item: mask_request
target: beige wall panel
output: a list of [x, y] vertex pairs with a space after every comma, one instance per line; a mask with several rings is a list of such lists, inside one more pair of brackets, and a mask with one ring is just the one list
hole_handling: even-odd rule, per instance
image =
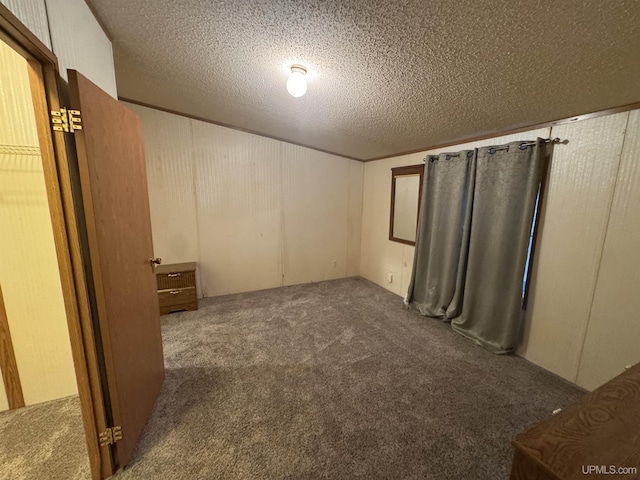
[[8, 399], [7, 397], [3, 379], [1, 370], [0, 373], [0, 412], [4, 411], [9, 409]]
[[527, 315], [524, 339], [519, 353], [528, 359], [572, 381], [576, 381], [579, 359], [584, 339], [613, 192], [615, 177], [618, 168], [628, 113], [622, 113], [553, 128], [552, 135], [569, 140], [569, 144], [557, 146], [554, 152], [541, 221], [541, 227], [532, 276], [531, 295]]
[[31, 32], [35, 34], [42, 43], [51, 48], [48, 23], [47, 18], [47, 12], [44, 0], [0, 0], [0, 3], [4, 4]]
[[618, 178], [614, 196], [594, 298], [578, 374], [578, 384], [588, 389], [594, 389], [622, 372], [625, 366], [640, 362], [640, 323], [638, 317], [640, 307], [640, 110], [634, 110], [629, 116]]
[[196, 261], [198, 257], [198, 238], [195, 195], [191, 119], [132, 104], [126, 103], [127, 107], [139, 115], [142, 120], [154, 248], [154, 255], [162, 258], [164, 264]]
[[0, 277], [10, 330], [25, 401], [29, 405], [67, 396], [77, 393], [75, 373], [72, 361], [70, 343], [53, 235], [40, 156], [0, 155]]
[[406, 292], [407, 292], [410, 281], [413, 268], [413, 262], [415, 250], [415, 246], [405, 245], [403, 247], [403, 254], [401, 275], [400, 282], [400, 290], [402, 297], [406, 296]]
[[[362, 224], [360, 275], [369, 280], [401, 296], [401, 277], [403, 254], [403, 243], [388, 241], [389, 227], [390, 203], [391, 167], [420, 163], [419, 154], [364, 163]], [[388, 276], [390, 272], [393, 276], [392, 282], [388, 284]]]
[[342, 277], [357, 274], [359, 259], [363, 164], [309, 149], [135, 105], [126, 104], [141, 117], [144, 132], [155, 254], [163, 258], [164, 263], [198, 261], [199, 283], [202, 295], [211, 296]]
[[347, 244], [349, 185], [349, 160], [290, 144], [282, 143], [282, 186], [284, 274], [284, 285], [290, 285], [345, 277], [347, 265]]
[[67, 78], [67, 69], [75, 69], [112, 96], [117, 99], [117, 92], [112, 47], [111, 43], [91, 12], [84, 0], [46, 0], [53, 50], [59, 61], [60, 72], [63, 78]]
[[346, 275], [349, 276], [359, 275], [362, 222], [362, 202], [364, 167], [364, 163], [357, 161], [349, 161], [349, 190], [347, 232], [347, 266]]
[[4, 43], [0, 41], [0, 148], [4, 146], [36, 147], [39, 155], [38, 139], [34, 124], [34, 112], [32, 104], [26, 61], [12, 49]]
[[[411, 276], [414, 247], [388, 240], [391, 186], [391, 168], [401, 166], [422, 164], [426, 155], [438, 153], [442, 151], [456, 151], [469, 148], [507, 143], [511, 141], [523, 139], [548, 138], [551, 129], [547, 128], [523, 133], [510, 135], [449, 147], [445, 149], [427, 151], [365, 163], [364, 168], [361, 251], [360, 264], [360, 275], [401, 296], [405, 295]], [[388, 283], [388, 273], [393, 273], [393, 283]]]
[[200, 251], [199, 264], [204, 297], [276, 287], [282, 284], [281, 240], [282, 184], [281, 142], [193, 120], [194, 156], [196, 175], [196, 194]]
[[[0, 41], [0, 77], [3, 86], [10, 85], [11, 89], [0, 89], [0, 111], [14, 120], [0, 123], [0, 237], [0, 280], [25, 401], [28, 405], [75, 394], [77, 390], [59, 273], [41, 159], [39, 153], [34, 115], [25, 59]], [[9, 148], [5, 145], [18, 146]]]

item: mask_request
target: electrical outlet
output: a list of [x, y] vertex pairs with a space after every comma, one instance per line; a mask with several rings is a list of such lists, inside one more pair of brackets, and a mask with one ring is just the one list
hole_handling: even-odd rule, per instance
[[337, 261], [335, 260], [333, 260], [332, 265], [335, 269], [337, 266]]
[[392, 283], [393, 281], [393, 273], [391, 272], [388, 273], [388, 279], [387, 277], [388, 283]]

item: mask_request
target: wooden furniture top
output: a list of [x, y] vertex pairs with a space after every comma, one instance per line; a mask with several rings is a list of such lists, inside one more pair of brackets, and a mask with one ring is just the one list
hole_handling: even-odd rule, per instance
[[155, 271], [156, 275], [161, 274], [165, 274], [177, 272], [185, 272], [192, 271], [196, 270], [196, 262], [189, 262], [185, 263], [160, 265], [155, 267]]
[[[586, 395], [579, 401], [516, 437], [512, 443], [515, 448], [538, 463], [542, 468], [554, 477], [561, 479], [585, 479], [581, 466], [600, 465], [623, 467], [636, 467], [640, 473], [640, 363], [592, 392]], [[616, 476], [616, 478], [638, 478], [636, 474], [629, 476]]]

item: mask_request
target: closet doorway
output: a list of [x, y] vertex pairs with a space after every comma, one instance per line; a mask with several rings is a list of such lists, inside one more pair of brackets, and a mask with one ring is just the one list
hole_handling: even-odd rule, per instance
[[[41, 167], [50, 224], [61, 292], [82, 417], [90, 475], [95, 480], [108, 478], [129, 463], [161, 388], [165, 376], [154, 264], [159, 261], [153, 254], [141, 121], [136, 115], [75, 70], [67, 70], [69, 83], [60, 77], [58, 58], [0, 2], [0, 39], [26, 62], [28, 81], [15, 86], [8, 83], [5, 89], [13, 102], [17, 91], [29, 92], [35, 122]], [[20, 357], [13, 345], [0, 339], [0, 359], [7, 382], [2, 381], [5, 404], [19, 406], [27, 397], [15, 379], [21, 375], [19, 360], [6, 360]], [[53, 432], [33, 431], [31, 437], [41, 444], [50, 437], [67, 435], [54, 414], [47, 419]], [[18, 462], [30, 463], [34, 460], [23, 446], [17, 446]], [[22, 117], [13, 110], [0, 126], [19, 124]], [[51, 292], [31, 286], [29, 302]], [[73, 478], [77, 475], [50, 471], [39, 477]], [[60, 461], [65, 452], [46, 449], [45, 456]], [[10, 308], [4, 324], [8, 325], [13, 315]], [[7, 326], [7, 340], [14, 335]], [[37, 157], [37, 149], [25, 150]], [[25, 407], [8, 413], [27, 411]], [[32, 161], [30, 167], [40, 165]]]
[[[65, 300], [54, 230], [63, 228], [52, 214], [51, 203], [56, 201], [56, 190], [51, 183], [51, 176], [46, 174], [40, 147], [30, 77], [34, 73], [26, 58], [0, 39], [0, 371], [2, 377], [0, 391], [0, 478], [46, 478], [52, 471], [67, 478], [86, 478], [91, 475], [72, 353]], [[68, 291], [67, 298], [75, 294]]]

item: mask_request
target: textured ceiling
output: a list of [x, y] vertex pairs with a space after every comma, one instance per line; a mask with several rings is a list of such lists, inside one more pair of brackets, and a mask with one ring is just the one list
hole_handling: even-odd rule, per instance
[[[482, 0], [405, 0], [305, 1], [289, 0], [89, 0], [113, 41], [119, 96], [359, 159], [368, 159], [602, 110], [640, 101], [640, 0]], [[308, 67], [308, 94], [298, 99], [289, 96], [285, 87], [289, 65], [298, 63]]]

